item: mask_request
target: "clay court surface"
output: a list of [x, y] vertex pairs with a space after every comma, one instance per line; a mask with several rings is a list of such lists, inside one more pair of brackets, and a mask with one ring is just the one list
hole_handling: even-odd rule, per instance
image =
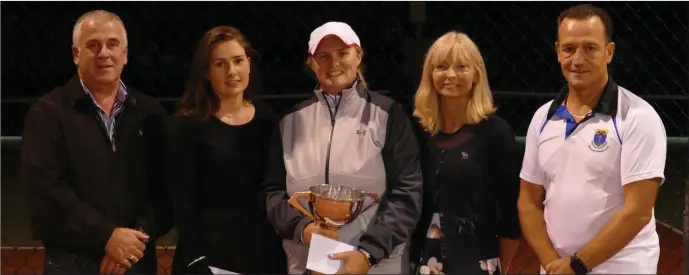
[[[43, 250], [39, 248], [3, 248], [1, 253], [2, 263], [1, 275], [10, 274], [42, 274], [43, 258]], [[661, 252], [659, 264], [658, 274], [683, 274], [684, 267], [683, 260], [683, 243], [682, 236], [677, 232], [659, 223], [657, 228], [660, 238]], [[509, 270], [508, 274], [539, 274], [539, 266], [538, 261], [529, 246], [522, 240], [518, 254]], [[174, 248], [159, 248], [158, 253], [158, 274], [169, 274], [174, 252]]]

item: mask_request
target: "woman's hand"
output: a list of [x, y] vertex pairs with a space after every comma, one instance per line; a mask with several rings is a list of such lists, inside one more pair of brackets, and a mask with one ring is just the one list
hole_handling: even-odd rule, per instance
[[302, 240], [307, 246], [310, 245], [311, 239], [313, 234], [315, 233], [335, 240], [339, 240], [339, 235], [337, 230], [330, 229], [323, 225], [319, 225], [315, 222], [312, 222], [305, 227], [302, 236]]
[[357, 251], [352, 251], [337, 253], [330, 255], [330, 258], [334, 260], [342, 260], [343, 262], [340, 268], [336, 274], [367, 274], [371, 266], [367, 257], [362, 251], [356, 250]]

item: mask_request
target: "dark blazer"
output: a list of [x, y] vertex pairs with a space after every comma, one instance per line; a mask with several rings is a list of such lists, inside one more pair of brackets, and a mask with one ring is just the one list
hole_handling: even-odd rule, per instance
[[143, 224], [147, 233], [153, 237], [161, 236], [170, 230], [173, 224], [171, 203], [162, 182], [163, 166], [162, 143], [166, 120], [165, 109], [151, 97], [127, 87], [127, 97], [124, 108], [117, 119], [114, 146], [110, 141], [97, 114], [97, 107], [81, 85], [78, 77], [74, 76], [66, 85], [57, 88], [40, 98], [30, 109], [25, 120], [21, 149], [21, 180], [28, 188], [31, 208], [32, 230], [34, 238], [41, 240], [46, 248], [54, 248], [100, 260], [104, 255], [104, 248], [115, 227], [135, 228]]

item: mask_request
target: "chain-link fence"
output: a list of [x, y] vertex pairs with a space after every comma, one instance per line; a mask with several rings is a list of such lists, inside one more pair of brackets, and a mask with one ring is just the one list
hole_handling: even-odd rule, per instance
[[[172, 111], [183, 88], [195, 43], [207, 29], [219, 25], [234, 25], [245, 33], [257, 51], [256, 62], [265, 99], [279, 111], [303, 99], [315, 84], [305, 69], [306, 46], [310, 31], [324, 22], [334, 20], [348, 22], [360, 36], [365, 52], [365, 74], [373, 89], [388, 91], [390, 96], [409, 106], [419, 80], [423, 55], [432, 41], [446, 31], [453, 29], [464, 31], [477, 42], [485, 59], [499, 114], [506, 119], [520, 136], [524, 135], [531, 116], [538, 107], [551, 99], [564, 82], [553, 48], [558, 14], [572, 3], [489, 3], [443, 2], [433, 3], [344, 2], [262, 3], [235, 2], [219, 3], [66, 3], [2, 3], [2, 137], [19, 136], [26, 111], [34, 98], [65, 82], [75, 72], [70, 54], [71, 34], [74, 21], [84, 12], [97, 8], [104, 8], [119, 14], [127, 27], [129, 42], [129, 60], [123, 77], [127, 84], [161, 99], [168, 111]], [[651, 103], [663, 119], [669, 140], [666, 174], [667, 179], [660, 193], [656, 207], [662, 249], [659, 274], [684, 274], [681, 232], [684, 184], [689, 156], [686, 139], [689, 134], [689, 65], [688, 3], [618, 3], [599, 4], [610, 12], [615, 25], [614, 38], [617, 48], [610, 70], [617, 82]], [[39, 243], [31, 238], [25, 196], [17, 178], [18, 153], [3, 143], [2, 160], [2, 274], [39, 274], [42, 269], [42, 251]], [[510, 274], [538, 274], [538, 262], [526, 244], [522, 243], [518, 258], [510, 269]], [[169, 272], [175, 240], [174, 232], [160, 240], [159, 266], [162, 273]]]

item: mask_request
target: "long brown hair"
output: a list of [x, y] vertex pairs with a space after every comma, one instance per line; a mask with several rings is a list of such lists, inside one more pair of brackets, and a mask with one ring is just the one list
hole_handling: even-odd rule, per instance
[[[198, 43], [191, 66], [188, 80], [185, 91], [181, 99], [179, 109], [175, 115], [180, 116], [188, 116], [192, 115], [197, 116], [203, 119], [207, 119], [215, 114], [219, 107], [219, 98], [214, 92], [207, 78], [210, 61], [210, 56], [214, 48], [220, 43], [230, 41], [237, 41], [244, 49], [248, 57], [251, 57], [252, 49], [246, 37], [236, 28], [227, 26], [220, 26], [207, 31]], [[250, 78], [249, 85], [244, 92], [244, 99], [250, 99], [252, 95], [250, 87], [252, 82]]]

